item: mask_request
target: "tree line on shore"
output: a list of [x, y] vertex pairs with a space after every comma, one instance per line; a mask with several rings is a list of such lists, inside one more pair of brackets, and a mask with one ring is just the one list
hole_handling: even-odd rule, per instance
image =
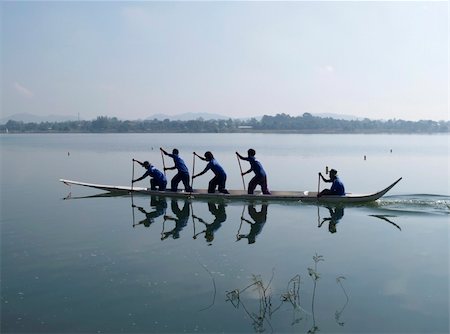
[[264, 115], [260, 120], [253, 118], [246, 120], [235, 119], [219, 120], [205, 120], [201, 118], [187, 121], [175, 120], [120, 120], [115, 117], [100, 116], [93, 120], [29, 123], [11, 120], [0, 126], [0, 132], [19, 133], [162, 133], [166, 132], [181, 133], [227, 133], [250, 132], [281, 132], [304, 133], [438, 133], [450, 132], [450, 121], [441, 121], [423, 120], [419, 121], [391, 120], [372, 120], [368, 119], [348, 120], [318, 117], [305, 112], [302, 116], [292, 116], [285, 114], [278, 114], [273, 116]]

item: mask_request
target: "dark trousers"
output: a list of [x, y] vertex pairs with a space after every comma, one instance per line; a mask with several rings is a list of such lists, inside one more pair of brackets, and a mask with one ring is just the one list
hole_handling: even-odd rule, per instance
[[217, 176], [217, 175], [212, 179], [210, 180], [208, 188], [208, 193], [214, 193], [216, 188], [217, 186], [220, 193], [225, 191], [226, 176]]
[[248, 194], [253, 194], [255, 189], [257, 185], [260, 185], [262, 190], [263, 194], [270, 194], [270, 191], [268, 190], [267, 181], [267, 177], [265, 176], [254, 176], [250, 181], [248, 185]]
[[186, 191], [192, 191], [192, 189], [190, 186], [190, 179], [189, 174], [183, 173], [178, 173], [172, 178], [171, 183], [171, 190], [173, 191], [177, 191], [178, 189], [178, 185], [181, 181], [182, 182], [184, 186]]
[[[165, 190], [167, 185], [167, 181], [161, 181], [159, 182], [153, 178], [150, 180], [151, 190], [157, 190], [163, 191]], [[158, 189], [157, 188], [158, 186]]]

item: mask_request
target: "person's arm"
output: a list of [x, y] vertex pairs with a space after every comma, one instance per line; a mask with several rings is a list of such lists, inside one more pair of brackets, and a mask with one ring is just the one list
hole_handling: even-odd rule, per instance
[[[161, 147], [160, 146], [160, 151], [165, 155], [171, 157], [172, 157], [172, 154], [170, 154], [167, 152]], [[174, 166], [172, 167], [166, 167], [165, 166], [164, 171], [169, 170], [173, 170], [177, 168]]]
[[328, 183], [331, 182], [333, 181], [330, 179], [325, 179], [323, 175], [321, 174], [323, 173], [319, 173], [319, 175], [322, 179], [323, 181]]
[[192, 153], [199, 158], [204, 161], [207, 161], [206, 158], [203, 157], [199, 155], [195, 152]]
[[138, 181], [142, 180], [149, 175], [148, 170], [146, 173], [139, 178], [134, 180], [132, 180], [132, 183], [138, 182]]
[[144, 166], [142, 162], [138, 160], [134, 159], [132, 160], [135, 162], [136, 162], [142, 166]]
[[209, 165], [207, 165], [205, 169], [201, 172], [197, 174], [192, 176], [193, 179], [204, 174], [210, 169]]
[[169, 153], [165, 151], [161, 146], [160, 148], [161, 152], [165, 155], [169, 155]]
[[166, 220], [177, 221], [177, 219], [168, 215], [164, 215], [164, 219]]
[[252, 168], [251, 168], [247, 171], [242, 173], [242, 177], [243, 176], [251, 172], [252, 170]]
[[254, 225], [256, 223], [254, 222], [253, 222], [245, 218], [241, 218], [242, 220], [250, 224], [250, 225]]

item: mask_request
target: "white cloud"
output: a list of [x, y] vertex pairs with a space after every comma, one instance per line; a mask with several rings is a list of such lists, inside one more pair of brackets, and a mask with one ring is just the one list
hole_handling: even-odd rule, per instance
[[16, 91], [17, 92], [22, 96], [28, 98], [32, 98], [34, 95], [34, 93], [29, 89], [25, 87], [19, 83], [18, 82], [14, 82], [13, 86]]

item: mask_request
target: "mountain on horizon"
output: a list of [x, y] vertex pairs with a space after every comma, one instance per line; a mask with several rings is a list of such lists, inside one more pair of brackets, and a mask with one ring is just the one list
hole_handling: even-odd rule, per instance
[[61, 115], [54, 115], [40, 116], [32, 114], [24, 113], [15, 114], [10, 116], [4, 117], [0, 119], [0, 124], [6, 124], [9, 120], [14, 121], [28, 123], [56, 122], [74, 121], [78, 120], [78, 116], [71, 115], [67, 116]]
[[154, 120], [152, 119], [163, 120], [168, 119], [172, 121], [184, 121], [201, 119], [206, 120], [219, 120], [224, 119], [226, 120], [232, 117], [230, 117], [218, 114], [208, 113], [183, 113], [174, 115], [160, 114], [154, 114], [150, 116], [145, 118], [145, 120]]

